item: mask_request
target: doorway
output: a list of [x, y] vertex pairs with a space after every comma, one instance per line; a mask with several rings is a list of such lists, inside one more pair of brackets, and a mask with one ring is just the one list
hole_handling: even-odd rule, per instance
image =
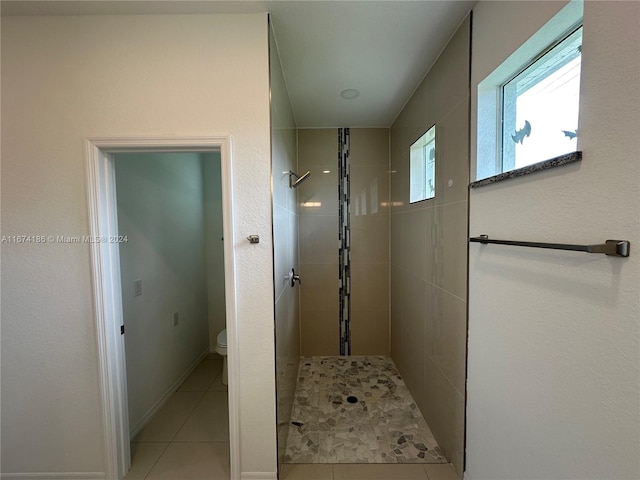
[[[186, 152], [190, 154], [219, 155], [223, 220], [222, 237], [231, 240], [224, 243], [224, 298], [228, 345], [227, 353], [229, 378], [228, 400], [230, 476], [235, 478], [238, 467], [238, 413], [236, 408], [237, 384], [234, 380], [236, 361], [235, 335], [236, 327], [235, 305], [231, 186], [231, 162], [228, 137], [176, 139], [150, 138], [89, 139], [86, 144], [88, 175], [91, 237], [97, 241], [91, 243], [93, 287], [103, 412], [105, 466], [108, 478], [122, 479], [128, 471], [131, 464], [130, 449], [130, 427], [123, 327], [123, 298], [121, 286], [120, 253], [119, 242], [124, 241], [118, 230], [118, 212], [116, 194], [116, 181], [115, 156], [146, 153], [167, 153]], [[180, 325], [180, 312], [170, 318], [174, 328]], [[144, 286], [135, 281], [132, 287], [135, 293], [144, 292]]]

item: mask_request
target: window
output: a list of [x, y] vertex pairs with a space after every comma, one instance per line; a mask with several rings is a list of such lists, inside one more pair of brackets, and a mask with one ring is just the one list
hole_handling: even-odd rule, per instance
[[582, 39], [582, 26], [550, 48], [509, 81], [502, 85], [502, 172], [523, 167], [568, 153], [577, 151], [578, 120]]
[[435, 144], [435, 124], [410, 147], [410, 204], [435, 197], [435, 159], [436, 155]]

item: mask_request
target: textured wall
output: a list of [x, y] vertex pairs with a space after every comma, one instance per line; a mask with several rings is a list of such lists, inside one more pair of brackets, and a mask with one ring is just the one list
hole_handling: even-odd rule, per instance
[[[266, 15], [210, 15], [2, 17], [2, 234], [88, 234], [84, 141], [89, 136], [130, 135], [173, 135], [196, 136], [228, 134], [232, 137], [234, 232], [235, 271], [238, 330], [241, 468], [243, 472], [272, 472], [276, 471], [272, 262], [269, 139], [268, 43]], [[92, 301], [89, 245], [46, 244], [2, 247], [2, 472], [103, 472], [95, 326]], [[258, 233], [262, 243], [250, 246], [245, 237]]]
[[[170, 154], [147, 153], [143, 154], [116, 154], [115, 159], [119, 235], [127, 235], [128, 242], [120, 244], [120, 254], [123, 312], [127, 371], [127, 386], [130, 430], [135, 430], [143, 418], [168, 391], [202, 353], [208, 350], [207, 292], [203, 200], [203, 178], [201, 161], [197, 153]], [[142, 280], [142, 295], [135, 296], [134, 281]], [[179, 313], [179, 323], [174, 327], [173, 312]]]
[[[391, 127], [391, 350], [393, 358], [447, 459], [455, 465], [458, 474], [462, 476], [465, 403], [467, 214], [468, 158], [470, 21], [467, 17]], [[436, 128], [436, 197], [409, 205], [409, 183], [410, 145], [435, 124]]]
[[276, 333], [276, 374], [278, 437], [278, 463], [282, 463], [286, 445], [296, 384], [300, 351], [299, 296], [300, 286], [291, 287], [288, 274], [293, 267], [298, 274], [298, 240], [297, 191], [289, 187], [289, 171], [297, 171], [296, 127], [290, 104], [273, 31], [270, 31], [271, 108], [272, 129], [271, 134], [273, 202], [274, 265]]
[[[598, 243], [609, 238], [631, 240], [631, 257], [617, 258], [572, 252], [471, 245], [469, 256], [469, 359], [468, 384], [467, 475], [471, 480], [526, 479], [640, 479], [640, 370], [640, 274], [639, 161], [640, 99], [639, 95], [640, 63], [637, 47], [640, 42], [640, 5], [636, 2], [585, 2], [578, 148], [584, 152], [582, 162], [472, 190], [470, 198], [470, 233], [509, 239], [583, 244]], [[563, 7], [563, 3], [480, 2], [474, 11], [474, 29], [472, 93], [480, 81]]]

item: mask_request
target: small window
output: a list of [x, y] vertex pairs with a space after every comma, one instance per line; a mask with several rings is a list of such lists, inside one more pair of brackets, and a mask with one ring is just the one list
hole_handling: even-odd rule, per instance
[[436, 155], [435, 144], [435, 124], [410, 147], [410, 204], [435, 197], [435, 159]]
[[502, 87], [502, 172], [523, 167], [568, 153], [577, 151], [578, 120], [582, 40], [582, 26], [551, 47], [542, 55]]

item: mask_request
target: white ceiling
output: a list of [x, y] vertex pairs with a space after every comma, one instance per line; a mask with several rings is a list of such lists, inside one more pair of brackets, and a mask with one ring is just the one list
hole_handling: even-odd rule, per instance
[[[305, 1], [301, 0], [257, 1], [240, 0], [212, 1], [205, 0], [133, 1], [58, 1], [2, 0], [2, 15], [141, 14], [202, 13], [241, 13], [270, 12], [295, 117], [299, 127], [385, 127], [391, 124], [457, 28], [476, 2], [472, 1], [393, 0], [381, 1]], [[340, 91], [350, 88], [359, 89], [360, 95], [351, 101], [341, 98]]]

